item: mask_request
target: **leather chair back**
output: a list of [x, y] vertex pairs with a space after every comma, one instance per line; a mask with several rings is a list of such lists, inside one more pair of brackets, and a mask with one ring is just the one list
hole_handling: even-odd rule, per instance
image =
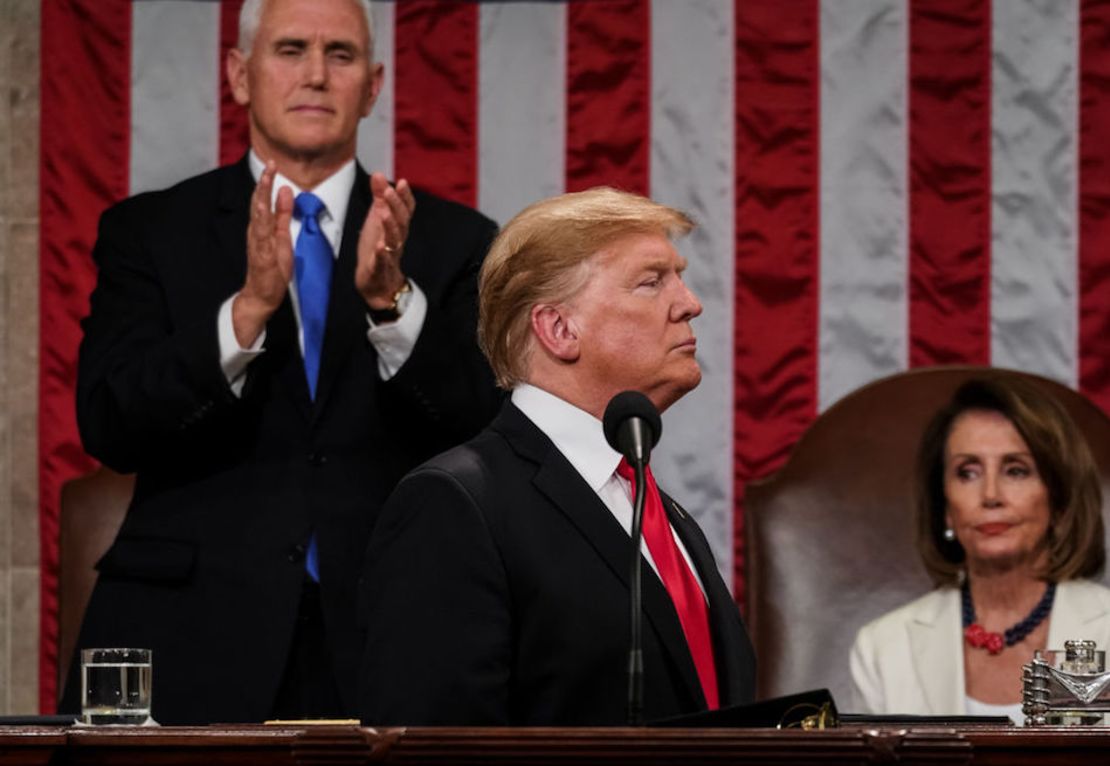
[[87, 475], [64, 483], [61, 494], [59, 554], [60, 558], [58, 591], [59, 609], [58, 670], [59, 674], [58, 693], [62, 692], [86, 608], [97, 577], [96, 564], [112, 544], [123, 521], [133, 493], [134, 476], [117, 474], [106, 468], [100, 468]]
[[[749, 485], [745, 496], [749, 621], [758, 660], [759, 696], [768, 698], [824, 686], [832, 692], [842, 712], [855, 712], [847, 658], [857, 630], [874, 618], [927, 592], [932, 586], [913, 545], [914, 461], [924, 426], [964, 381], [987, 370], [981, 367], [939, 367], [911, 371], [874, 382], [845, 397], [817, 418], [799, 441], [784, 468], [767, 479]], [[1060, 400], [1087, 438], [1102, 475], [1105, 515], [1110, 493], [1110, 419], [1085, 397], [1055, 382], [1017, 372]]]

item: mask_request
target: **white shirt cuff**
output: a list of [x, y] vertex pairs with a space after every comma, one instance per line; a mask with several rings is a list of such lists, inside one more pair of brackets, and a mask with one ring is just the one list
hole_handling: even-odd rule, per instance
[[411, 355], [421, 332], [426, 317], [428, 305], [426, 297], [417, 284], [410, 279], [411, 293], [407, 294], [409, 304], [403, 307], [403, 311], [396, 322], [375, 324], [367, 314], [368, 329], [367, 334], [368, 339], [377, 352], [379, 374], [383, 380], [389, 380], [398, 372]]
[[240, 396], [246, 380], [246, 372], [248, 364], [264, 352], [263, 345], [266, 335], [265, 328], [249, 349], [241, 348], [235, 335], [232, 314], [232, 305], [236, 295], [232, 295], [221, 305], [218, 316], [218, 337], [221, 368], [235, 396]]

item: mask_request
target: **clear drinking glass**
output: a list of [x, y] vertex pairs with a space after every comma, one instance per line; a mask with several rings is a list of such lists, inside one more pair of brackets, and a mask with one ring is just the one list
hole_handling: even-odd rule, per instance
[[143, 725], [150, 721], [152, 683], [152, 652], [148, 649], [122, 648], [101, 648], [81, 650], [82, 720], [85, 724], [103, 725]]

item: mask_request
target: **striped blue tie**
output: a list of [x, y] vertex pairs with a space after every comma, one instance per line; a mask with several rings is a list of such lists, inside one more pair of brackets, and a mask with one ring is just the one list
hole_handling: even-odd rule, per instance
[[294, 213], [302, 222], [294, 253], [296, 278], [304, 343], [304, 365], [310, 396], [315, 399], [325, 328], [334, 258], [331, 246], [319, 227], [318, 216], [325, 209], [322, 201], [311, 192], [302, 192], [295, 199]]
[[[331, 278], [334, 261], [332, 248], [319, 227], [318, 216], [325, 209], [322, 201], [311, 192], [303, 192], [295, 198], [294, 213], [302, 223], [294, 252], [295, 269], [304, 344], [304, 368], [311, 398], [315, 400], [329, 299]], [[306, 570], [313, 581], [320, 582], [317, 538], [314, 532], [310, 537], [305, 560]]]

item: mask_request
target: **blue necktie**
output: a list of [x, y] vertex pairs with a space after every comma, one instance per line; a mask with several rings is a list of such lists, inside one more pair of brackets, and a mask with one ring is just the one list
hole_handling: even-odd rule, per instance
[[331, 278], [334, 261], [332, 248], [319, 227], [317, 217], [325, 209], [322, 201], [311, 192], [302, 192], [295, 198], [294, 213], [302, 223], [294, 252], [295, 268], [304, 344], [303, 356], [306, 376], [311, 398], [315, 399], [328, 306]]
[[[304, 368], [311, 398], [315, 399], [329, 298], [331, 277], [334, 261], [332, 248], [319, 228], [318, 216], [324, 209], [323, 202], [311, 192], [303, 192], [295, 198], [294, 213], [303, 224], [294, 249], [294, 261], [304, 343]], [[313, 581], [319, 582], [318, 548], [316, 534], [310, 536], [305, 562], [306, 570]]]

